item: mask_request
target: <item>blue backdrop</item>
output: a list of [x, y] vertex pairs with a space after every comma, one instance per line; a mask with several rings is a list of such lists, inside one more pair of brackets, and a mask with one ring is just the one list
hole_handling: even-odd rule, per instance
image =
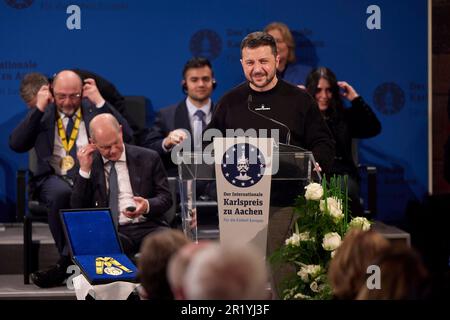
[[[0, 7], [0, 222], [13, 220], [15, 201], [15, 172], [20, 167], [27, 167], [27, 156], [13, 153], [8, 146], [8, 135], [27, 111], [17, 94], [21, 77], [28, 72], [36, 71], [51, 75], [60, 69], [76, 67], [96, 72], [115, 83], [124, 95], [145, 95], [156, 109], [176, 102], [184, 97], [180, 88], [181, 70], [185, 62], [193, 55], [204, 55], [212, 60], [218, 86], [213, 95], [215, 101], [225, 92], [243, 80], [239, 57], [239, 43], [247, 33], [261, 29], [272, 21], [284, 21], [296, 35], [298, 62], [312, 66], [325, 65], [334, 70], [339, 80], [346, 80], [360, 93], [373, 108], [382, 122], [383, 130], [379, 136], [360, 142], [360, 160], [378, 165], [379, 218], [386, 221], [401, 219], [407, 200], [422, 197], [428, 188], [427, 101], [427, 0], [378, 0], [376, 4], [380, 10], [380, 29], [369, 30], [366, 23], [372, 14], [366, 11], [373, 2], [362, 0], [339, 0], [305, 1], [291, 0], [244, 2], [232, 0], [170, 1], [159, 2], [110, 0], [98, 1], [2, 0]], [[67, 8], [73, 3], [81, 9], [78, 21]], [[79, 23], [80, 30], [68, 28]]]

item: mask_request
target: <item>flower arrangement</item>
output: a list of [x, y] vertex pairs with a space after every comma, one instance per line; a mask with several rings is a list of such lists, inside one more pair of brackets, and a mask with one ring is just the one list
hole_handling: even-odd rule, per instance
[[284, 245], [271, 256], [271, 262], [275, 267], [280, 264], [286, 264], [294, 267], [295, 271], [286, 278], [281, 285], [282, 289], [279, 295], [284, 299], [321, 299], [332, 299], [332, 290], [327, 279], [327, 273], [329, 264], [347, 231], [351, 228], [358, 228], [364, 230], [368, 230], [371, 224], [366, 218], [358, 217], [349, 220], [347, 177], [331, 177], [329, 184], [324, 178], [322, 184], [311, 183], [305, 187], [305, 194], [297, 198], [295, 206], [296, 219], [292, 236], [286, 240]]

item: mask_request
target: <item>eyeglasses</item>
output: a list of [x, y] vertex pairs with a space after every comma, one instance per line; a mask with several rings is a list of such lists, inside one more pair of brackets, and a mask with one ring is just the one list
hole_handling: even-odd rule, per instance
[[55, 93], [54, 96], [57, 100], [62, 101], [66, 99], [67, 98], [69, 98], [69, 100], [75, 100], [80, 98], [81, 97], [81, 93], [67, 95], [65, 94], [61, 94]]

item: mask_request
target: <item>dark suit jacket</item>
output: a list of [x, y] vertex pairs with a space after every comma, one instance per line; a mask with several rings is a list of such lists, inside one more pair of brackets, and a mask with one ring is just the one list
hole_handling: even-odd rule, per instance
[[[166, 153], [162, 148], [162, 141], [170, 132], [176, 129], [184, 129], [188, 131], [192, 138], [192, 132], [189, 115], [185, 98], [177, 105], [173, 105], [159, 110], [156, 116], [154, 124], [146, 140], [145, 147], [152, 149], [158, 152], [163, 160], [166, 169], [173, 169], [174, 166], [170, 158], [170, 153]], [[214, 110], [214, 105], [212, 102], [211, 107], [211, 114]]]
[[[125, 149], [128, 168], [133, 195], [145, 198], [149, 201], [150, 211], [146, 216], [147, 220], [155, 222], [157, 224], [167, 226], [165, 221], [163, 215], [172, 205], [172, 200], [169, 188], [166, 172], [158, 155], [155, 151], [136, 146], [125, 144]], [[78, 208], [108, 207], [108, 200], [103, 161], [100, 153], [96, 152], [94, 156], [90, 179], [85, 179], [78, 174], [76, 178], [71, 197], [71, 208]]]
[[[56, 113], [56, 105], [50, 104], [43, 113], [36, 107], [30, 109], [26, 116], [13, 131], [9, 138], [9, 144], [11, 149], [19, 153], [26, 152], [35, 147], [38, 163], [37, 168], [37, 172], [34, 172], [35, 177], [42, 177], [54, 173], [54, 169], [50, 166], [49, 161], [53, 153], [55, 135]], [[125, 141], [130, 141], [132, 137], [132, 131], [127, 122], [107, 101], [103, 107], [98, 108], [86, 99], [82, 100], [82, 115], [86, 128], [89, 137], [88, 129], [90, 121], [97, 115], [103, 113], [109, 113], [113, 114], [122, 126]]]

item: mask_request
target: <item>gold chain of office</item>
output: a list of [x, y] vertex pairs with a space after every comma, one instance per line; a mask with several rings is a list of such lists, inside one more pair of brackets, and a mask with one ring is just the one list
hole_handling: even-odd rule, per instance
[[74, 147], [77, 136], [79, 131], [79, 127], [81, 122], [81, 108], [78, 108], [76, 114], [76, 118], [69, 140], [67, 139], [66, 132], [63, 125], [62, 119], [60, 116], [57, 121], [58, 133], [61, 140], [63, 147], [66, 152], [66, 156], [61, 159], [60, 166], [62, 170], [69, 170], [74, 167], [75, 163], [75, 159], [69, 154], [70, 150]]

